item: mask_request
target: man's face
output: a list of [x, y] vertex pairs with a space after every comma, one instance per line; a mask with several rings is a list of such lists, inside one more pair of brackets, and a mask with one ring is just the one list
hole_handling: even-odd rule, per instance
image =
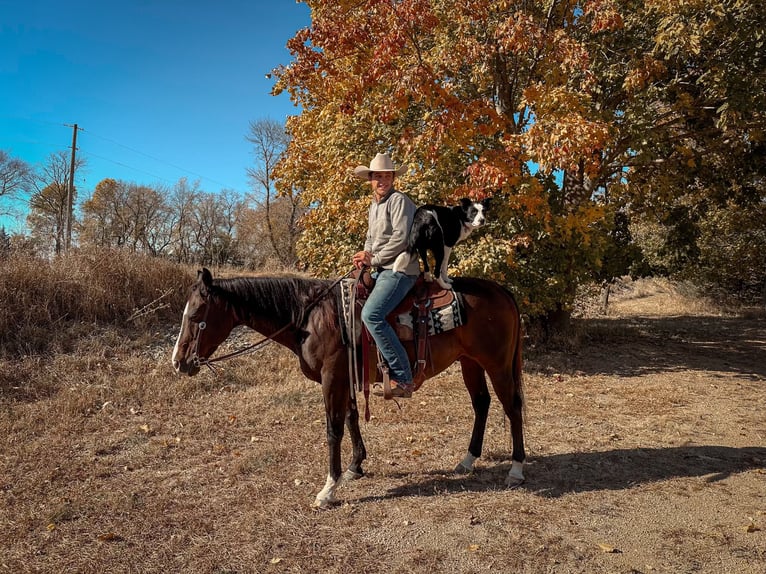
[[371, 172], [370, 177], [370, 181], [373, 192], [377, 198], [383, 198], [391, 189], [393, 184], [394, 176], [393, 172]]

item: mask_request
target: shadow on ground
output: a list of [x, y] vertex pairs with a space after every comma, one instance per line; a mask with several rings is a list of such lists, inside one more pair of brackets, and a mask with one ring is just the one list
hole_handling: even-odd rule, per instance
[[679, 317], [648, 317], [581, 319], [576, 324], [581, 339], [574, 349], [559, 350], [555, 349], [530, 350], [525, 368], [529, 372], [554, 369], [559, 372], [577, 372], [587, 375], [641, 376], [654, 373], [687, 370], [702, 370], [729, 373], [752, 380], [766, 379], [766, 322], [758, 318], [677, 316]]
[[[681, 447], [645, 449], [625, 449], [597, 452], [557, 454], [529, 459], [525, 472], [527, 481], [519, 488], [545, 498], [557, 498], [570, 493], [623, 490], [651, 483], [678, 478], [704, 478], [707, 483], [717, 482], [739, 473], [766, 468], [766, 448], [758, 447], [737, 448], [722, 446], [685, 446]], [[495, 457], [470, 476], [454, 475], [451, 470], [445, 469], [419, 474], [387, 474], [374, 476], [373, 480], [384, 480], [388, 477], [405, 478], [410, 481], [407, 485], [391, 489], [386, 495], [360, 498], [358, 502], [413, 496], [433, 496], [453, 492], [477, 492], [501, 490], [510, 467], [510, 457]]]

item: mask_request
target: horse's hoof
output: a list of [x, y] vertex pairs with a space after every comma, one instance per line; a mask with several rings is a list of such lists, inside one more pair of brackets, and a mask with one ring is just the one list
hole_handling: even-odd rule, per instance
[[364, 476], [364, 472], [357, 472], [350, 470], [352, 469], [347, 469], [342, 476], [341, 480], [344, 482], [358, 480]]
[[322, 510], [328, 510], [332, 508], [338, 504], [338, 501], [334, 499], [322, 499], [316, 498], [312, 505], [312, 509], [319, 511]]
[[474, 468], [466, 466], [461, 462], [455, 467], [454, 472], [455, 474], [462, 475], [469, 475], [473, 473], [474, 472]]
[[520, 487], [525, 482], [525, 478], [520, 478], [508, 476], [505, 481], [506, 487], [510, 489], [514, 489]]
[[506, 479], [506, 486], [512, 489], [518, 487], [525, 482], [525, 478], [523, 472], [524, 463], [514, 460], [511, 467]]

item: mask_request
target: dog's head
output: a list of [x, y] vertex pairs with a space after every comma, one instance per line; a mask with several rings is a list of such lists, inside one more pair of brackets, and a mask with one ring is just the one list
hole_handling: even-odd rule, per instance
[[472, 228], [477, 228], [485, 224], [486, 220], [486, 214], [489, 208], [490, 198], [486, 198], [480, 202], [475, 202], [468, 198], [462, 198], [460, 204], [460, 206], [464, 214], [464, 221], [466, 225]]

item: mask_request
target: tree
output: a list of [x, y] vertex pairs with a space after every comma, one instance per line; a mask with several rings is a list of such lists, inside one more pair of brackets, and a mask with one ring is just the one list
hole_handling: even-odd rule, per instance
[[[594, 269], [605, 246], [605, 205], [593, 196], [612, 174], [600, 171], [599, 152], [606, 147], [611, 129], [593, 102], [595, 84], [586, 43], [579, 37], [595, 26], [596, 16], [572, 3], [540, 2], [389, 0], [354, 2], [311, 1], [312, 24], [288, 43], [294, 62], [275, 71], [278, 80], [275, 91], [287, 90], [304, 112], [287, 123], [292, 138], [277, 175], [299, 188], [312, 208], [305, 218], [306, 230], [300, 242], [301, 255], [319, 272], [337, 273], [349, 265], [350, 256], [363, 242], [367, 193], [350, 177], [350, 168], [379, 151], [390, 151], [398, 161], [417, 168], [400, 183], [417, 202], [449, 203], [464, 195], [479, 199], [492, 194], [495, 199], [494, 222], [487, 234], [454, 251], [456, 273], [483, 275], [499, 280], [517, 291], [527, 312], [539, 314], [566, 309], [574, 297], [576, 285]], [[604, 19], [599, 14], [601, 28], [619, 27], [620, 18]]]
[[52, 183], [40, 191], [33, 194], [30, 200], [30, 211], [27, 217], [27, 225], [31, 231], [31, 235], [54, 249], [53, 253], [57, 255], [63, 251], [65, 243], [65, 229], [68, 207], [68, 186], [60, 183]]
[[168, 223], [170, 229], [171, 241], [170, 251], [174, 260], [178, 262], [193, 262], [193, 247], [192, 226], [195, 207], [201, 194], [199, 180], [191, 183], [185, 178], [181, 178], [174, 186], [166, 199], [170, 215]]
[[[274, 174], [275, 167], [286, 151], [290, 139], [284, 125], [268, 118], [250, 122], [250, 129], [247, 140], [253, 144], [253, 150], [257, 166], [247, 170], [254, 193], [250, 197], [252, 217], [245, 218], [242, 222], [241, 235], [246, 235], [259, 246], [256, 250], [263, 253], [263, 244], [257, 238], [262, 234], [268, 239], [272, 256], [285, 265], [294, 265], [296, 261], [295, 246], [299, 232], [298, 220], [303, 211], [300, 195], [291, 185], [282, 186], [277, 194], [275, 187]], [[245, 229], [249, 225], [253, 225], [255, 229]], [[276, 203], [280, 204], [274, 209]]]
[[[30, 209], [27, 219], [27, 224], [33, 236], [47, 243], [52, 249], [55, 254], [61, 253], [65, 246], [66, 225], [68, 214], [68, 203], [70, 168], [70, 159], [68, 153], [64, 151], [50, 154], [47, 163], [30, 179], [30, 188], [32, 192], [29, 203]], [[75, 169], [82, 167], [86, 162], [82, 159], [77, 159], [75, 165]], [[73, 185], [73, 203], [77, 195], [77, 188]]]
[[29, 190], [31, 183], [32, 171], [29, 165], [22, 160], [11, 157], [9, 153], [0, 149], [0, 202], [2, 202], [2, 207], [0, 207], [0, 214], [7, 215], [11, 213], [4, 200], [11, 200], [18, 199], [21, 194]]
[[579, 283], [620, 272], [613, 264], [628, 261], [613, 255], [621, 234], [613, 232], [616, 213], [637, 224], [646, 218], [668, 228], [666, 248], [677, 268], [687, 268], [700, 258], [700, 226], [712, 207], [734, 196], [736, 205], [764, 201], [764, 110], [766, 106], [763, 41], [766, 15], [756, 0], [668, 1], [587, 0], [582, 2], [417, 0], [343, 1], [311, 0], [312, 27], [299, 31], [288, 44], [294, 61], [276, 71], [276, 93], [286, 89], [304, 112], [287, 123], [292, 139], [275, 175], [299, 189], [310, 208], [299, 247], [301, 256], [319, 272], [338, 273], [363, 240], [366, 193], [349, 175], [350, 167], [382, 150], [416, 169], [400, 184], [417, 202], [448, 203], [461, 196], [495, 196], [494, 222], [488, 231], [455, 251], [454, 271], [496, 278], [513, 289], [530, 315], [566, 316]]
[[108, 177], [97, 184], [91, 197], [82, 203], [82, 217], [79, 227], [79, 239], [82, 244], [103, 247], [122, 247], [128, 242], [128, 228], [122, 208], [127, 203], [126, 192], [126, 187], [123, 183]]
[[191, 245], [194, 260], [201, 264], [213, 264], [220, 265], [237, 262], [237, 243], [235, 233], [244, 201], [235, 191], [225, 190], [218, 194], [208, 193], [200, 193], [191, 216], [190, 229]]
[[143, 252], [155, 255], [163, 253], [169, 246], [171, 242], [170, 212], [164, 200], [164, 190], [143, 185], [110, 179], [105, 179], [98, 183], [93, 194], [82, 206], [83, 217], [79, 227], [79, 235], [81, 243], [102, 246], [123, 247], [135, 252]]
[[706, 265], [699, 243], [710, 218], [720, 219], [722, 209], [746, 221], [756, 205], [766, 200], [766, 73], [766, 50], [762, 49], [766, 34], [766, 16], [760, 3], [748, 0], [700, 2], [666, 2], [657, 0], [646, 4], [645, 9], [632, 13], [626, 10], [625, 25], [620, 34], [603, 39], [600, 54], [619, 53], [631, 55], [630, 59], [603, 58], [598, 64], [604, 108], [617, 110], [613, 123], [617, 142], [614, 158], [626, 167], [624, 179], [612, 188], [614, 200], [630, 210], [633, 224], [640, 227], [652, 260], [666, 272], [686, 274]]

